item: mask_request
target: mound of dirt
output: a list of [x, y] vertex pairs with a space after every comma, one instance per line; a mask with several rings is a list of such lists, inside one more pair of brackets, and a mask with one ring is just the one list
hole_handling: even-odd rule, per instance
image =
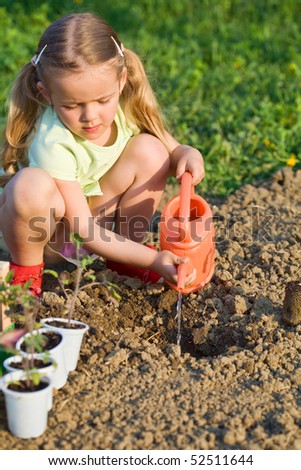
[[[101, 261], [95, 261], [90, 270], [101, 280], [105, 279], [117, 284], [121, 298], [118, 303], [110, 301], [110, 294], [104, 285], [89, 287], [80, 292], [76, 307], [76, 318], [89, 324], [91, 329], [85, 335], [77, 370], [70, 373], [67, 384], [55, 394], [47, 430], [39, 439], [23, 440], [13, 437], [7, 430], [2, 394], [0, 398], [0, 449], [273, 449], [301, 449], [300, 408], [301, 374], [300, 361], [301, 339], [301, 322], [291, 325], [283, 321], [283, 304], [288, 283], [300, 281], [301, 239], [301, 172], [288, 169], [277, 173], [267, 182], [244, 186], [221, 203], [211, 205], [215, 217], [216, 241], [216, 269], [212, 280], [203, 290], [183, 297], [181, 350], [176, 346], [177, 328], [176, 308], [177, 293], [163, 284], [153, 286], [125, 277], [119, 277], [105, 268]], [[63, 310], [63, 295], [54, 280], [46, 275], [40, 317], [61, 315]]]

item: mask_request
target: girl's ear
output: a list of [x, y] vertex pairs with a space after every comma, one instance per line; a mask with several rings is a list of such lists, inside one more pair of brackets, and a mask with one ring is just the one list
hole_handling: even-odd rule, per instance
[[50, 103], [51, 103], [51, 98], [49, 93], [47, 89], [41, 81], [37, 82], [37, 88], [41, 94], [45, 99], [47, 101]]
[[121, 75], [120, 82], [120, 94], [121, 94], [126, 82], [127, 76], [127, 70], [128, 69], [124, 68]]

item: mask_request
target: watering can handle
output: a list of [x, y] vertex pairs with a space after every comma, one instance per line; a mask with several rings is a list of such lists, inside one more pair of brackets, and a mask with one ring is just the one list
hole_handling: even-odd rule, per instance
[[184, 237], [185, 237], [183, 241], [191, 241], [190, 230], [189, 228], [190, 210], [191, 195], [194, 191], [192, 184], [192, 176], [189, 172], [185, 172], [182, 176], [181, 181], [180, 195], [179, 208], [179, 218], [180, 224], [179, 224], [181, 232], [185, 234]]

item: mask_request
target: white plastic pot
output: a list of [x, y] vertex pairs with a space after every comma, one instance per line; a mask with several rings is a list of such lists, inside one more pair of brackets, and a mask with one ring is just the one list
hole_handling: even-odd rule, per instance
[[46, 318], [41, 320], [41, 322], [45, 328], [49, 328], [55, 331], [62, 333], [64, 336], [65, 341], [64, 346], [64, 350], [66, 367], [68, 372], [76, 369], [80, 353], [83, 337], [85, 333], [89, 328], [89, 326], [82, 322], [74, 320], [71, 320], [71, 324], [74, 326], [78, 325], [80, 328], [70, 328], [58, 327], [51, 324], [54, 321], [58, 321], [67, 324], [69, 319], [61, 318]]
[[4, 375], [1, 379], [1, 389], [4, 394], [8, 428], [14, 436], [25, 439], [40, 437], [45, 431], [47, 426], [48, 418], [49, 387], [51, 389], [50, 377], [44, 377], [40, 380], [47, 383], [46, 388], [36, 391], [26, 393], [17, 391], [10, 390], [8, 387], [11, 382], [22, 380], [25, 376], [24, 371], [16, 371]]
[[[46, 376], [50, 378], [51, 384], [49, 391], [48, 407], [48, 411], [52, 410], [53, 398], [53, 375], [56, 369], [56, 363], [52, 357], [47, 358], [48, 365], [39, 369], [34, 369], [38, 371], [41, 376]], [[11, 356], [5, 359], [3, 363], [4, 367], [7, 372], [24, 371], [18, 367], [14, 367], [13, 364], [22, 362], [22, 355], [18, 355], [14, 356]], [[35, 354], [35, 358], [43, 360], [43, 354]]]
[[[55, 362], [57, 366], [53, 374], [52, 379], [53, 386], [57, 389], [61, 388], [66, 384], [68, 376], [68, 372], [65, 365], [64, 348], [65, 338], [62, 332], [57, 332], [61, 334], [61, 342], [56, 346], [52, 349], [48, 351], [51, 357]], [[16, 345], [16, 349], [23, 355], [27, 354], [26, 352], [22, 351], [21, 347], [24, 340], [24, 336], [17, 341]], [[38, 330], [34, 330], [33, 334], [46, 333], [50, 330], [47, 328], [39, 328]], [[25, 337], [30, 335], [26, 333]]]

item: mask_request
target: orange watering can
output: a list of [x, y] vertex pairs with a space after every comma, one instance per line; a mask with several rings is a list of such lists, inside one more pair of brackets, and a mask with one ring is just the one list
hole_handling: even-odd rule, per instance
[[[181, 179], [181, 183], [180, 194], [175, 196], [167, 203], [162, 212], [159, 225], [160, 229], [160, 245], [162, 250], [168, 250], [181, 257], [188, 258], [188, 262], [180, 264], [178, 268], [178, 280], [177, 285], [169, 284], [171, 287], [179, 292], [188, 293], [197, 291], [210, 281], [214, 271], [214, 259], [215, 245], [214, 238], [215, 234], [214, 229], [212, 212], [207, 202], [200, 196], [195, 193], [192, 184], [192, 176], [189, 172], [185, 172]], [[196, 271], [196, 278], [191, 285], [185, 287], [185, 278], [194, 268]]]

